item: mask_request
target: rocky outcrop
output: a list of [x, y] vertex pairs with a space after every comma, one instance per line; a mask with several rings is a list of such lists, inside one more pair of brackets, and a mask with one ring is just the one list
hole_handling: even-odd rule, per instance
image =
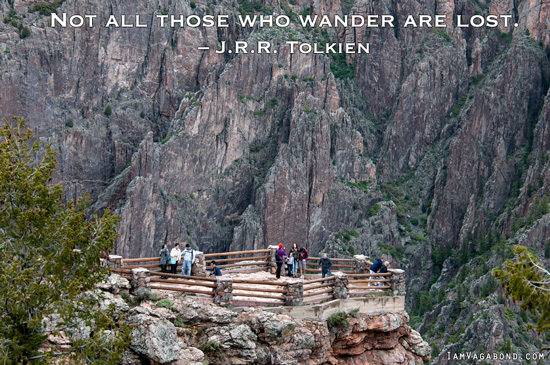
[[[409, 316], [404, 312], [369, 316], [348, 316], [349, 324], [329, 328], [325, 322], [298, 320], [285, 315], [264, 311], [260, 308], [242, 308], [237, 311], [202, 302], [193, 296], [165, 296], [162, 307], [156, 306], [156, 302], [146, 301], [131, 308], [120, 298], [108, 292], [104, 302], [105, 306], [113, 305], [116, 312], [123, 312], [127, 323], [132, 324], [131, 343], [124, 356], [124, 363], [129, 365], [147, 361], [163, 364], [194, 364], [206, 361], [218, 364], [247, 364], [253, 362], [261, 364], [392, 364], [396, 363], [423, 364], [429, 360], [430, 349], [417, 332], [408, 327]], [[117, 286], [105, 285], [104, 290], [115, 291]]]

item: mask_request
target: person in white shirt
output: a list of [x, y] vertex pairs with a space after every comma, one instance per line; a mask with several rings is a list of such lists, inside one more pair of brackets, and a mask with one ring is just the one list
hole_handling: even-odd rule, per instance
[[178, 263], [181, 259], [181, 251], [179, 247], [179, 243], [176, 243], [175, 247], [171, 250], [170, 255], [171, 272], [172, 274], [176, 274], [177, 267]]
[[193, 250], [190, 245], [191, 244], [186, 244], [186, 247], [182, 254], [183, 258], [183, 262], [181, 275], [191, 275], [191, 272], [192, 264], [195, 260], [195, 254]]

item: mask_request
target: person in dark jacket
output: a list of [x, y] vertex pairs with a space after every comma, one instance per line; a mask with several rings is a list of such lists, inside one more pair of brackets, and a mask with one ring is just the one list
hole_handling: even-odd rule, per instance
[[301, 279], [304, 279], [304, 275], [306, 268], [306, 260], [309, 258], [307, 249], [303, 247], [299, 249], [298, 258], [298, 268], [300, 269]]
[[[370, 268], [370, 274], [374, 274], [378, 272], [381, 268], [383, 264], [381, 258], [376, 259]], [[376, 279], [376, 277], [372, 276], [371, 279], [372, 280]], [[376, 282], [375, 285], [379, 285], [380, 283]], [[370, 286], [370, 283], [369, 284]]]
[[382, 261], [379, 257], [373, 264], [370, 268], [370, 273], [373, 274], [377, 273], [380, 269], [382, 266]]
[[212, 273], [211, 271], [210, 276], [214, 275], [215, 276], [222, 276], [221, 270], [220, 269], [217, 265], [215, 261], [213, 261], [211, 262], [212, 268]]
[[284, 262], [286, 255], [286, 251], [284, 248], [282, 243], [280, 244], [279, 245], [279, 249], [276, 250], [276, 256], [275, 254], [277, 268], [276, 271], [276, 278], [278, 279], [280, 278], [282, 266]]
[[[164, 244], [159, 252], [160, 263], [161, 267], [161, 271], [162, 273], [166, 273], [167, 271], [167, 267], [169, 259], [169, 251], [166, 245], [167, 244]], [[162, 277], [165, 278], [167, 277]]]
[[[326, 253], [325, 253], [321, 259], [319, 261], [318, 267], [322, 268], [321, 269], [322, 274], [322, 278], [325, 278], [325, 276], [330, 277], [331, 275], [332, 261], [331, 263], [330, 257], [329, 259]], [[324, 281], [322, 281], [321, 284], [324, 284]]]
[[[382, 265], [378, 273], [386, 273], [388, 272], [389, 262], [387, 261], [385, 261]], [[382, 276], [379, 277], [379, 279], [382, 280], [386, 279], [388, 277]], [[378, 282], [377, 285], [382, 286], [383, 284], [382, 282]]]

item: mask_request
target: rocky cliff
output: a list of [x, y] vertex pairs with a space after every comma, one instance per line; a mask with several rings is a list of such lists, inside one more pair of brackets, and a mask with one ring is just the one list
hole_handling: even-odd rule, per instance
[[[23, 115], [40, 138], [58, 150], [58, 181], [64, 184], [68, 199], [87, 191], [94, 201], [93, 213], [110, 206], [122, 216], [117, 252], [125, 256], [151, 256], [161, 244], [187, 240], [206, 252], [264, 247], [280, 242], [304, 244], [313, 254], [323, 250], [337, 257], [356, 253], [383, 255], [408, 271], [408, 304], [416, 327], [439, 347], [474, 345], [472, 335], [460, 338], [482, 306], [497, 316], [494, 323], [506, 321], [504, 308], [513, 313], [518, 309], [501, 297], [489, 271], [507, 257], [514, 241], [530, 246], [543, 258], [550, 258], [549, 208], [550, 78], [550, 4], [542, 1], [471, 0], [405, 1], [225, 1], [167, 1], [144, 2], [80, 0], [50, 3], [58, 12], [98, 14], [102, 19], [115, 15], [140, 13], [150, 26], [142, 29], [49, 28], [49, 17], [41, 14], [44, 2], [11, 0], [0, 3], [4, 23], [0, 24], [0, 116]], [[151, 25], [154, 13], [222, 14], [248, 11], [272, 13], [393, 14], [401, 25], [407, 14], [448, 14], [448, 29], [375, 28], [371, 29], [244, 29], [233, 23], [229, 28], [162, 28]], [[311, 54], [292, 54], [284, 47], [276, 54], [222, 55], [196, 50], [201, 44], [267, 39], [276, 44], [289, 39], [317, 41], [359, 41], [372, 43], [371, 53], [338, 58]], [[505, 345], [508, 337], [519, 348], [537, 337], [528, 330], [524, 336], [509, 335], [528, 322], [513, 314], [511, 326], [500, 326], [503, 335], [479, 334], [489, 351]], [[511, 14], [513, 21], [508, 28], [458, 28], [453, 15], [468, 17], [480, 14]]]
[[[147, 300], [136, 303], [137, 296], [128, 295], [129, 282], [125, 279], [112, 274], [107, 283], [101, 285], [105, 296], [102, 307], [114, 307], [114, 315], [132, 325], [131, 343], [124, 355], [124, 364], [136, 364], [152, 362], [156, 364], [310, 364], [423, 364], [429, 360], [430, 348], [417, 332], [407, 325], [409, 318], [405, 312], [391, 313], [372, 316], [356, 315], [333, 323], [299, 320], [265, 311], [260, 308], [244, 308], [231, 310], [211, 304], [203, 303], [194, 296], [163, 294], [163, 299]], [[64, 336], [50, 338], [51, 345], [63, 345]]]

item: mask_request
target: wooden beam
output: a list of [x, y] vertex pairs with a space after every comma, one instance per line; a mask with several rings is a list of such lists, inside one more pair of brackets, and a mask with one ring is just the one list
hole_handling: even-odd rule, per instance
[[285, 300], [285, 298], [284, 296], [276, 295], [262, 294], [242, 293], [236, 293], [234, 290], [233, 292], [233, 297], [237, 296], [246, 297], [263, 298], [274, 299]]
[[229, 252], [221, 253], [217, 253], [205, 254], [204, 257], [210, 257], [223, 256], [242, 255], [248, 254], [263, 253], [268, 253], [271, 251], [268, 249], [262, 249], [264, 250], [259, 250], [241, 251]]
[[214, 295], [213, 291], [209, 291], [194, 289], [185, 288], [169, 286], [151, 285], [151, 289], [163, 290], [174, 291], [185, 292], [203, 294], [212, 296]]
[[327, 293], [332, 293], [333, 291], [333, 289], [327, 289], [325, 290], [324, 290], [316, 292], [312, 292], [304, 293], [303, 296], [304, 298], [307, 297], [315, 296]]
[[209, 264], [213, 261], [216, 261], [216, 263], [227, 262], [247, 261], [262, 260], [269, 258], [269, 256], [265, 255], [267, 256], [251, 257], [236, 258], [224, 259], [206, 260], [206, 263]]
[[333, 280], [336, 278], [333, 276], [329, 276], [331, 277], [328, 277], [316, 279], [305, 281], [304, 280], [304, 285], [305, 285], [309, 284], [324, 281]]
[[232, 286], [233, 290], [255, 291], [260, 292], [266, 292], [279, 293], [286, 294], [286, 289], [278, 289], [258, 288], [248, 287], [246, 286], [234, 285]]
[[264, 281], [256, 280], [242, 279], [234, 278], [232, 279], [233, 283], [242, 283], [251, 284], [270, 285], [282, 286], [286, 286], [289, 284], [286, 282], [278, 282]]
[[217, 284], [211, 283], [199, 283], [187, 280], [176, 280], [157, 278], [150, 278], [150, 282], [165, 283], [169, 283], [185, 285], [192, 286], [207, 287], [214, 288], [218, 285]]

